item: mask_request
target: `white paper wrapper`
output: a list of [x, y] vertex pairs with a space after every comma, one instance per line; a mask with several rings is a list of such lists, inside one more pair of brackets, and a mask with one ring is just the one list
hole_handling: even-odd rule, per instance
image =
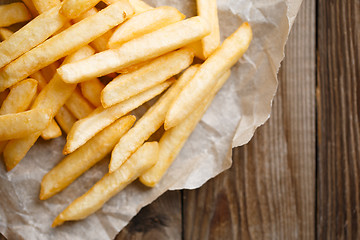
[[[18, 166], [9, 173], [5, 171], [3, 164], [0, 165], [0, 232], [9, 239], [63, 239], [113, 239], [116, 235], [142, 207], [150, 203], [158, 197], [168, 189], [190, 189], [197, 188], [216, 175], [230, 167], [232, 147], [243, 145], [249, 141], [253, 135], [256, 128], [264, 123], [270, 116], [271, 105], [277, 86], [277, 72], [284, 55], [284, 47], [292, 24], [302, 0], [218, 0], [219, 15], [222, 39], [229, 35], [244, 21], [248, 21], [253, 29], [254, 36], [250, 48], [241, 60], [233, 67], [231, 77], [216, 97], [213, 103], [171, 167], [160, 183], [153, 189], [147, 188], [136, 182], [105, 204], [103, 208], [85, 220], [65, 224], [55, 229], [51, 228], [52, 221], [63, 209], [75, 199], [87, 191], [107, 170], [108, 158], [91, 169], [61, 193], [45, 201], [40, 201], [38, 197], [42, 177], [63, 157], [61, 153], [64, 143], [64, 137], [46, 142], [40, 139]], [[149, 2], [155, 6], [168, 5], [177, 7], [188, 16], [196, 15], [195, 0], [154, 0]]]

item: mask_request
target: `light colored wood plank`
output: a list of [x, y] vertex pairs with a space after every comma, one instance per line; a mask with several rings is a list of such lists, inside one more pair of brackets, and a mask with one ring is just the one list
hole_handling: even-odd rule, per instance
[[264, 126], [258, 129], [253, 139], [247, 146], [235, 149], [233, 157], [234, 161], [233, 167], [198, 190], [185, 192], [184, 205], [184, 239], [314, 239], [315, 233], [315, 165], [316, 161], [315, 120], [315, 2], [311, 0], [305, 0], [294, 26], [286, 48], [286, 57], [279, 75], [279, 89], [274, 101], [271, 118]]
[[360, 110], [360, 37], [359, 33], [360, 25], [360, 2], [356, 0], [345, 0], [341, 1], [327, 0], [318, 0], [318, 89], [317, 94], [319, 116], [318, 121], [318, 167], [317, 174], [318, 178], [317, 187], [317, 238], [322, 239], [360, 239], [360, 128], [359, 124]]

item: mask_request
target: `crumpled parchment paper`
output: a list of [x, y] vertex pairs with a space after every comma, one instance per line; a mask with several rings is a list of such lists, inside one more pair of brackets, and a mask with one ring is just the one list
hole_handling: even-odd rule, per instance
[[[40, 201], [38, 197], [42, 178], [63, 156], [61, 152], [65, 142], [64, 137], [48, 141], [39, 140], [17, 167], [8, 173], [0, 163], [0, 232], [9, 239], [60, 239], [64, 240], [87, 239], [113, 239], [116, 235], [142, 207], [152, 202], [168, 189], [189, 189], [198, 188], [208, 180], [230, 167], [232, 147], [246, 144], [252, 137], [256, 128], [264, 123], [270, 116], [271, 105], [277, 86], [277, 72], [284, 55], [284, 47], [291, 27], [302, 0], [218, 0], [219, 15], [222, 39], [228, 36], [244, 21], [248, 21], [253, 29], [254, 36], [250, 48], [233, 68], [231, 77], [219, 93], [177, 158], [161, 182], [155, 188], [149, 189], [136, 181], [104, 205], [104, 207], [85, 220], [68, 223], [56, 228], [51, 228], [52, 221], [65, 207], [88, 190], [106, 172], [109, 159], [105, 159], [87, 172], [62, 192], [46, 201]], [[189, 17], [196, 14], [195, 0], [153, 0], [148, 2], [154, 6], [169, 5], [176, 7]]]

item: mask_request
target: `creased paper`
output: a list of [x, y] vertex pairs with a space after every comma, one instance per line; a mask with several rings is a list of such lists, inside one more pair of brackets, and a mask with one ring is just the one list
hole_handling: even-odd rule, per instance
[[[271, 105], [277, 86], [277, 72], [284, 55], [284, 47], [291, 27], [302, 0], [218, 0], [219, 16], [222, 40], [233, 32], [244, 21], [248, 21], [253, 29], [254, 36], [250, 48], [233, 68], [231, 77], [219, 93], [177, 158], [160, 183], [154, 188], [150, 189], [135, 182], [105, 204], [103, 208], [85, 220], [68, 223], [56, 228], [51, 228], [52, 221], [65, 207], [88, 190], [106, 172], [109, 159], [105, 159], [94, 167], [59, 194], [45, 201], [40, 201], [38, 197], [42, 177], [63, 157], [61, 152], [65, 142], [64, 137], [48, 141], [39, 140], [17, 167], [7, 174], [2, 163], [0, 167], [0, 232], [9, 239], [60, 239], [64, 240], [87, 239], [113, 239], [116, 235], [142, 207], [150, 203], [169, 189], [191, 189], [199, 187], [208, 180], [231, 166], [231, 147], [243, 145], [251, 139], [256, 128], [264, 123], [270, 116]], [[154, 0], [148, 2], [154, 6], [169, 5], [176, 7], [189, 17], [196, 14], [195, 0]]]

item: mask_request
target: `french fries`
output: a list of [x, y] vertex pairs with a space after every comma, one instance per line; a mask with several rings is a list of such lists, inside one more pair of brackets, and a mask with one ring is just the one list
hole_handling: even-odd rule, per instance
[[166, 53], [184, 46], [192, 42], [200, 39], [209, 33], [209, 28], [206, 22], [201, 17], [193, 17], [167, 26], [138, 38], [132, 40], [123, 44], [120, 48], [107, 50], [96, 54], [92, 57], [83, 60], [76, 63], [67, 64], [59, 68], [58, 72], [65, 82], [72, 83], [83, 81], [96, 77], [102, 76], [130, 66], [159, 56]]
[[26, 6], [30, 12], [32, 16], [33, 17], [39, 16], [37, 15], [39, 14], [34, 5], [32, 1], [33, 0], [22, 0], [22, 1]]
[[0, 27], [6, 27], [16, 23], [23, 22], [27, 21], [31, 19], [31, 15], [24, 4], [19, 2], [15, 2], [17, 3], [13, 3], [5, 5], [0, 5]]
[[89, 115], [94, 109], [94, 107], [90, 105], [84, 97], [83, 97], [78, 89], [75, 89], [75, 90], [68, 99], [65, 104], [65, 105], [67, 108], [76, 118], [81, 119]]
[[184, 72], [180, 78], [176, 82], [140, 119], [136, 122], [135, 126], [126, 133], [120, 140], [112, 152], [111, 159], [109, 166], [109, 173], [116, 171], [128, 158], [132, 154], [155, 132], [157, 131], [164, 122], [166, 113], [169, 107], [172, 102], [183, 88], [184, 88], [194, 75], [197, 70], [198, 66], [192, 66]]
[[127, 162], [116, 171], [112, 173], [107, 174], [99, 181], [86, 193], [77, 199], [72, 203], [61, 213], [57, 216], [52, 225], [54, 227], [60, 225], [65, 221], [77, 220], [85, 218], [99, 209], [103, 206], [103, 204], [126, 187], [148, 169], [154, 165], [158, 158], [158, 142], [147, 142], [141, 147], [129, 158]]
[[159, 29], [166, 26], [184, 19], [186, 17], [175, 8], [167, 6], [163, 6], [146, 11], [136, 15], [122, 24], [115, 30], [108, 43], [109, 48], [118, 48], [124, 43], [130, 40]]
[[0, 40], [3, 41], [9, 38], [13, 33], [11, 30], [4, 28], [0, 28]]
[[32, 0], [32, 2], [38, 13], [42, 13], [60, 4], [60, 0]]
[[21, 138], [29, 135], [35, 132], [45, 129], [49, 123], [51, 119], [50, 115], [46, 109], [36, 109], [18, 113], [8, 114], [0, 116], [0, 141], [12, 139]]
[[50, 123], [41, 133], [41, 137], [45, 140], [47, 140], [59, 137], [62, 135], [62, 132], [59, 126], [55, 121], [53, 118], [50, 122]]
[[182, 123], [175, 127], [170, 129], [164, 133], [159, 142], [159, 158], [155, 165], [139, 177], [139, 179], [145, 186], [153, 187], [160, 181], [167, 170], [175, 159], [188, 138], [210, 105], [214, 97], [229, 77], [230, 75], [230, 69], [221, 76], [216, 85], [211, 91], [206, 98], [196, 109], [189, 117], [185, 119]]
[[87, 44], [122, 22], [128, 17], [132, 15], [133, 11], [130, 5], [125, 2], [119, 1], [109, 6], [98, 13], [75, 24], [26, 53], [5, 67], [0, 72], [0, 91], [12, 85], [33, 73], [61, 58], [71, 53], [75, 50]]
[[64, 0], [63, 4], [60, 10], [60, 13], [67, 17], [67, 18], [72, 19], [79, 17], [82, 14], [93, 7], [101, 1], [99, 0]]
[[119, 118], [143, 104], [161, 93], [170, 86], [174, 82], [170, 80], [156, 86], [127, 100], [108, 108], [99, 107], [92, 113], [87, 117], [76, 122], [70, 131], [67, 136], [67, 140], [63, 152], [64, 154], [68, 154], [72, 152], [78, 148], [85, 143], [103, 129]]
[[[153, 7], [152, 7], [143, 1], [139, 0], [129, 0], [130, 3], [134, 9], [135, 13], [138, 14], [144, 12], [148, 10], [153, 9]], [[107, 4], [111, 4], [119, 0], [105, 0], [103, 1]]]
[[101, 94], [101, 102], [104, 107], [108, 107], [125, 100], [158, 84], [179, 73], [186, 68], [192, 63], [194, 55], [190, 49], [181, 49], [161, 56], [153, 60], [136, 70], [128, 74], [124, 74], [120, 75], [107, 84]]
[[167, 114], [164, 126], [166, 130], [171, 128], [177, 125], [189, 115], [204, 99], [208, 93], [216, 84], [217, 79], [227, 70], [238, 61], [238, 60], [248, 48], [252, 38], [252, 33], [250, 25], [248, 23], [244, 23], [229, 37], [222, 44], [202, 65], [192, 80], [181, 92], [171, 106]]
[[100, 101], [101, 96], [101, 92], [104, 88], [105, 87], [104, 85], [99, 79], [95, 78], [91, 80], [90, 80], [80, 83], [81, 92], [84, 97], [93, 105], [96, 107], [102, 106], [101, 105], [101, 99]]
[[56, 120], [65, 133], [69, 133], [70, 130], [74, 124], [77, 120], [69, 111], [66, 107], [64, 107], [64, 106], [60, 108], [56, 116], [55, 117]]
[[204, 18], [208, 22], [209, 22], [211, 29], [211, 33], [207, 36], [205, 36], [202, 40], [201, 38], [202, 45], [203, 55], [206, 60], [216, 49], [217, 49], [220, 44], [220, 38], [219, 23], [217, 9], [217, 4], [216, 0], [196, 0], [197, 6], [198, 15]]
[[[59, 14], [60, 5], [45, 12], [34, 19], [27, 24], [19, 30], [13, 34], [6, 40], [0, 44], [0, 68], [4, 67], [4, 66], [31, 49], [44, 41], [53, 34], [64, 25], [66, 21], [65, 17]], [[20, 69], [23, 67], [21, 65]], [[24, 76], [23, 78], [28, 76]]]
[[41, 183], [40, 199], [43, 200], [47, 199], [52, 196], [61, 191], [73, 182], [77, 178], [102, 159], [110, 152], [123, 134], [128, 131], [135, 121], [136, 117], [131, 115], [121, 118], [95, 136], [85, 144], [74, 152], [64, 158], [61, 162], [45, 175]]

